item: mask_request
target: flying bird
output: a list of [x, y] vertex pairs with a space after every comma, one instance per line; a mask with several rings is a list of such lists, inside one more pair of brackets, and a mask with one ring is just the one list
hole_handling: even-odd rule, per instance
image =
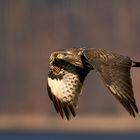
[[48, 78], [47, 87], [49, 96], [54, 105], [55, 108], [58, 114], [60, 114], [63, 119], [65, 117], [69, 120], [72, 116], [76, 116], [77, 107], [79, 95], [80, 95], [82, 91], [82, 87], [86, 76], [91, 70], [95, 70], [100, 76], [101, 78], [104, 82], [106, 86], [110, 91], [116, 98], [124, 107], [130, 114], [131, 116], [135, 117], [135, 114], [138, 113], [138, 110], [134, 96], [130, 71], [132, 67], [140, 67], [140, 62], [136, 62], [131, 59], [130, 57], [121, 55], [113, 52], [102, 49], [90, 48], [71, 48], [71, 49], [53, 52], [51, 54], [49, 62]]

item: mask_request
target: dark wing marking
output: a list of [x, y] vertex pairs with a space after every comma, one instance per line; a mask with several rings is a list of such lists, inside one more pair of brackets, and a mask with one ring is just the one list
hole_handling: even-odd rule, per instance
[[115, 54], [111, 52], [100, 49], [86, 49], [83, 52], [86, 58], [96, 71], [100, 74], [106, 85], [111, 92], [120, 102], [130, 114], [131, 115], [135, 117], [135, 112], [138, 113], [138, 109], [136, 105], [136, 101], [135, 101], [132, 87], [132, 83], [130, 73], [130, 69], [132, 64], [132, 60], [128, 57], [123, 56], [121, 55]]

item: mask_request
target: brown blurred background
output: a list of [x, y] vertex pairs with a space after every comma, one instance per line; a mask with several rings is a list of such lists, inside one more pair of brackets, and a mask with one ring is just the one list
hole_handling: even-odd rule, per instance
[[[58, 130], [65, 129], [88, 130], [107, 130], [107, 125], [109, 130], [132, 130], [140, 131], [139, 113], [135, 119], [131, 118], [127, 112], [123, 108], [108, 91], [96, 73], [92, 72], [87, 76], [82, 95], [79, 102], [78, 116], [69, 122], [63, 121], [57, 115], [47, 94], [47, 90], [46, 85], [47, 81], [48, 59], [52, 51], [75, 47], [86, 47], [103, 48], [117, 52], [121, 54], [127, 55], [140, 62], [140, 1], [138, 0], [89, 0], [1, 0], [0, 3], [0, 129], [21, 129]], [[133, 69], [132, 72], [133, 86], [138, 107], [140, 110], [140, 96], [139, 92], [140, 74], [140, 69]]]

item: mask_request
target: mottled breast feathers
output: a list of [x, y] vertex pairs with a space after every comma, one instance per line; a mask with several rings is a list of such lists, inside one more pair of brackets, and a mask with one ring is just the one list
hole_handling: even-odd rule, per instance
[[140, 67], [140, 63], [132, 61], [129, 57], [124, 56], [101, 49], [89, 48], [74, 48], [69, 50], [53, 52], [50, 57], [48, 76], [48, 84], [47, 82], [48, 92], [49, 96], [53, 103], [56, 110], [61, 116], [63, 119], [64, 115], [69, 120], [72, 114], [75, 117], [78, 101], [79, 96], [82, 90], [83, 83], [86, 76], [89, 72], [91, 70], [95, 70], [100, 75], [104, 82], [107, 87], [111, 92], [119, 101], [131, 115], [135, 117], [135, 113], [138, 113], [138, 109], [136, 105], [136, 101], [135, 101], [132, 87], [132, 83], [131, 79], [130, 72], [131, 67]]

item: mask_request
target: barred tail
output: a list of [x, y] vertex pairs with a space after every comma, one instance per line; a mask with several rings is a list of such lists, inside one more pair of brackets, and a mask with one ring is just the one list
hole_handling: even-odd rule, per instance
[[140, 67], [140, 62], [137, 62], [133, 61], [132, 63], [132, 67]]

